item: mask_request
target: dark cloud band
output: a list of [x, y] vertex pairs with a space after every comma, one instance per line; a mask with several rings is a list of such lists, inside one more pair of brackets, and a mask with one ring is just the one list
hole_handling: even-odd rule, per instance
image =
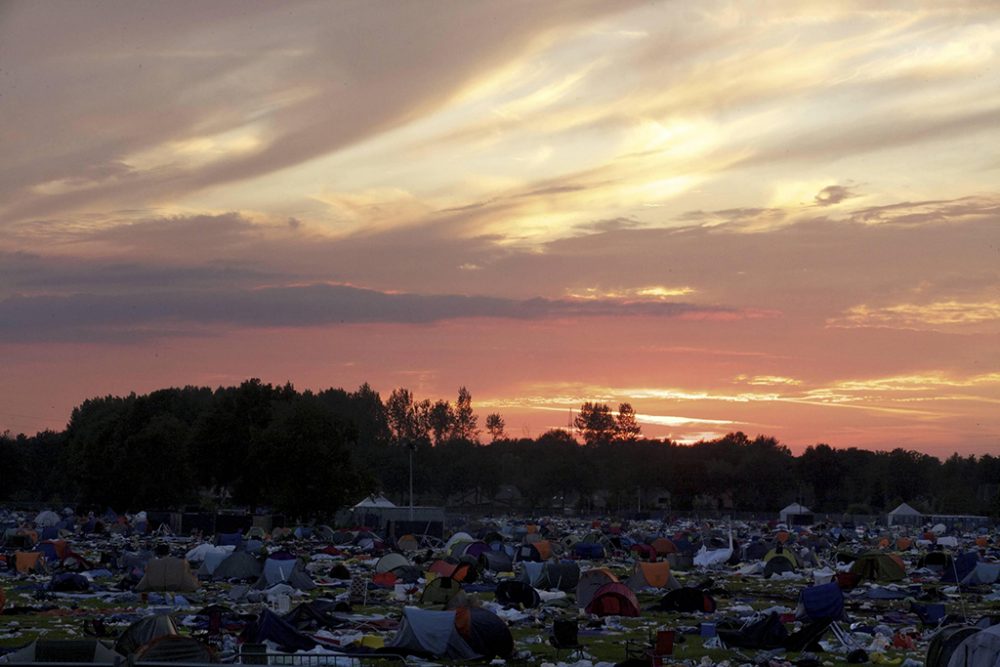
[[174, 335], [189, 330], [193, 333], [207, 326], [270, 327], [295, 327], [366, 323], [392, 323], [417, 324], [464, 318], [532, 319], [625, 316], [671, 317], [716, 315], [739, 317], [734, 309], [657, 301], [559, 300], [539, 298], [523, 300], [449, 294], [428, 295], [391, 293], [340, 285], [314, 285], [232, 290], [147, 292], [135, 294], [77, 294], [65, 296], [12, 297], [0, 302], [0, 340], [10, 342], [116, 340]]

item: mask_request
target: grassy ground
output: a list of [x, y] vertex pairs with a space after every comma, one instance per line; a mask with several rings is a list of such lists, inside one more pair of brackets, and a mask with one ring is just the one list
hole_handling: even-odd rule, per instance
[[[717, 596], [719, 611], [711, 616], [645, 612], [638, 619], [618, 619], [613, 623], [577, 615], [575, 607], [546, 612], [535, 619], [511, 625], [516, 651], [527, 653], [526, 661], [538, 663], [556, 661], [556, 651], [547, 640], [554, 617], [577, 618], [581, 629], [580, 640], [584, 647], [584, 657], [595, 662], [620, 662], [626, 658], [626, 646], [630, 644], [638, 651], [649, 645], [657, 629], [675, 629], [678, 633], [673, 655], [664, 663], [699, 663], [706, 657], [713, 663], [728, 662], [736, 664], [752, 661], [757, 652], [707, 648], [699, 634], [680, 634], [680, 628], [697, 627], [703, 620], [719, 620], [733, 605], [745, 605], [757, 610], [778, 606], [793, 608], [798, 591], [805, 585], [806, 581], [775, 581], [727, 576], [715, 581], [726, 590]], [[0, 616], [0, 647], [22, 646], [39, 637], [60, 638], [78, 638], [83, 636], [84, 620], [94, 618], [122, 620], [111, 628], [119, 631], [143, 610], [138, 596], [129, 601], [109, 603], [96, 599], [38, 599], [33, 591], [18, 589], [31, 582], [3, 580], [0, 584], [6, 589], [8, 609], [57, 605], [56, 609], [25, 614]], [[889, 611], [907, 611], [908, 601], [872, 601], [861, 604], [848, 602], [849, 621], [876, 624]], [[984, 602], [975, 595], [966, 595], [961, 603], [950, 598], [946, 604], [949, 613], [959, 615], [964, 611], [971, 619], [997, 609], [996, 605]], [[399, 615], [401, 604], [390, 601], [388, 592], [374, 592], [365, 607], [355, 610], [367, 614]], [[880, 657], [884, 665], [898, 664], [907, 657], [923, 662], [927, 644], [926, 638], [911, 651], [890, 650]], [[219, 599], [228, 587], [223, 585], [211, 585], [190, 599], [195, 609]], [[843, 656], [835, 653], [820, 653], [816, 656], [826, 664], [838, 666], [847, 664]], [[649, 594], [639, 596], [644, 609], [660, 596]], [[473, 600], [491, 601], [491, 594], [474, 594]], [[331, 592], [320, 588], [309, 595], [315, 597]], [[782, 659], [795, 661], [797, 654], [785, 654]], [[563, 662], [571, 659], [564, 650], [559, 657]], [[679, 574], [683, 581], [689, 575]], [[37, 583], [48, 580], [42, 576]]]

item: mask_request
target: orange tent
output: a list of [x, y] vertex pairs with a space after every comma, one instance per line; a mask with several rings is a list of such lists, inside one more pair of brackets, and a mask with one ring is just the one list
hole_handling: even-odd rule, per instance
[[677, 547], [672, 541], [664, 537], [660, 537], [654, 540], [653, 540], [650, 546], [655, 550], [658, 555], [666, 555], [677, 552]]
[[26, 574], [34, 570], [41, 571], [44, 565], [41, 552], [29, 552], [19, 551], [15, 553], [15, 563], [17, 572], [21, 574]]
[[637, 573], [641, 574], [642, 578], [647, 582], [650, 587], [659, 588], [663, 588], [667, 586], [670, 578], [670, 567], [667, 561], [653, 563], [641, 562], [636, 563]]

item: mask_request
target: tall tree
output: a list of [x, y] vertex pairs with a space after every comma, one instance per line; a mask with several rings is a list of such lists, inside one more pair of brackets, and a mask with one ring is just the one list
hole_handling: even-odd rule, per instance
[[495, 442], [496, 440], [506, 438], [505, 427], [505, 421], [499, 413], [490, 413], [486, 419], [485, 426], [491, 437], [491, 442]]
[[451, 435], [455, 426], [455, 413], [448, 401], [444, 400], [438, 400], [432, 404], [428, 413], [428, 420], [433, 439], [435, 445], [439, 445]]
[[474, 413], [472, 407], [472, 399], [471, 394], [464, 385], [459, 390], [458, 397], [454, 412], [454, 438], [477, 442], [480, 431], [478, 428], [478, 418]]
[[620, 403], [616, 419], [614, 440], [626, 442], [633, 442], [637, 440], [641, 432], [641, 428], [638, 424], [635, 412], [632, 406], [628, 403]]
[[408, 389], [400, 388], [393, 391], [386, 403], [386, 416], [394, 439], [398, 442], [415, 442], [426, 438], [428, 434], [429, 422], [427, 416], [430, 406], [429, 400], [415, 405], [412, 394]]
[[336, 420], [329, 409], [313, 396], [304, 395], [275, 409], [274, 421], [256, 437], [253, 447], [255, 456], [270, 472], [264, 480], [264, 497], [282, 512], [298, 519], [329, 519], [341, 507], [353, 500], [371, 493], [375, 487], [373, 481], [359, 472], [352, 462], [347, 444], [357, 436], [353, 426]]
[[592, 402], [586, 402], [581, 406], [579, 414], [574, 418], [574, 425], [581, 434], [588, 445], [610, 442], [615, 435], [616, 427], [616, 422], [611, 410], [607, 404]]

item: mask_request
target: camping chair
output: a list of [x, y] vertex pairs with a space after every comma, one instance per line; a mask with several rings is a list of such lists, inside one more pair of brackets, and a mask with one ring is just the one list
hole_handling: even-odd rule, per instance
[[833, 622], [829, 619], [821, 619], [804, 625], [801, 629], [789, 636], [785, 641], [784, 648], [789, 651], [801, 652], [808, 650], [815, 650], [815, 646], [825, 633]]
[[351, 579], [349, 591], [349, 600], [351, 605], [359, 605], [364, 606], [367, 604], [368, 584], [367, 578], [362, 576], [355, 576]]
[[578, 626], [576, 620], [564, 619], [558, 619], [554, 621], [549, 638], [549, 642], [555, 649], [557, 662], [561, 650], [568, 650], [571, 658], [575, 653], [578, 658], [582, 659], [583, 655], [583, 647], [578, 641]]
[[830, 628], [837, 639], [846, 649], [853, 650], [859, 648], [859, 646], [847, 632], [843, 630], [837, 622], [831, 622]]
[[637, 647], [633, 647], [631, 640], [626, 640], [626, 660], [637, 660], [648, 661], [651, 667], [662, 667], [665, 658], [672, 655], [677, 632], [673, 630], [658, 630], [650, 640], [641, 644]]

